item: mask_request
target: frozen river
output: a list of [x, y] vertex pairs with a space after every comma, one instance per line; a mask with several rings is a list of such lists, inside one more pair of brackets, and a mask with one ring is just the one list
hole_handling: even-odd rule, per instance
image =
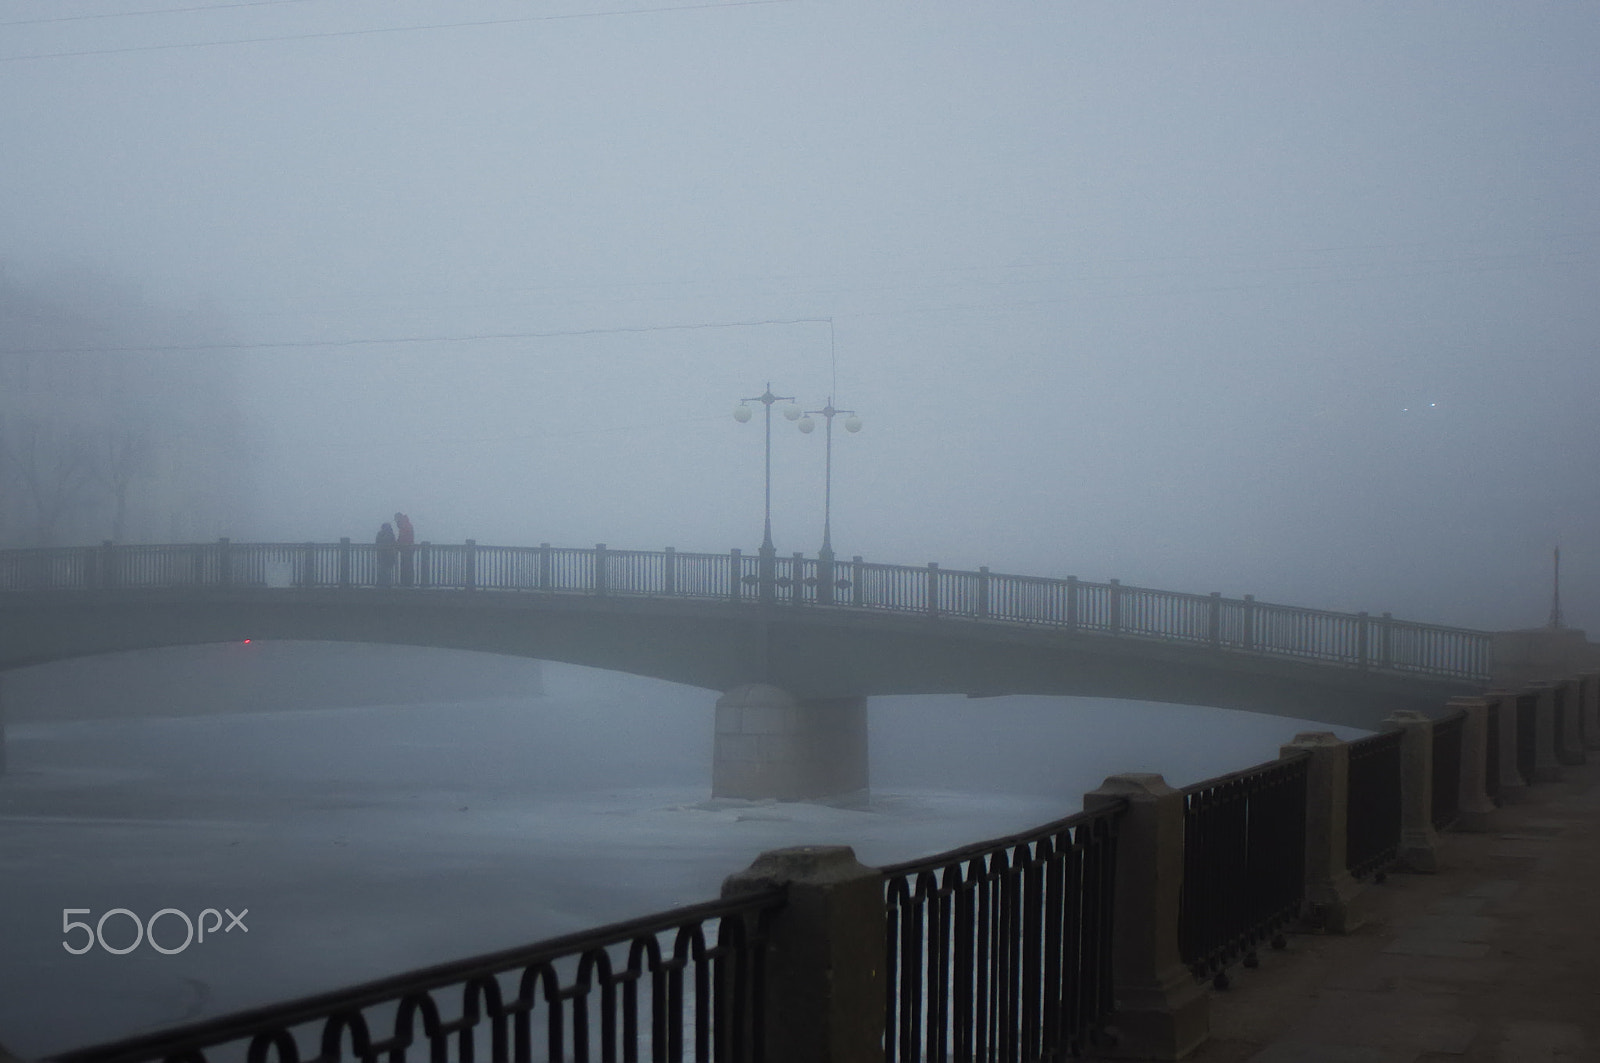
[[[187, 717], [13, 724], [9, 732], [10, 770], [0, 787], [0, 1043], [26, 1057], [323, 990], [715, 897], [722, 879], [766, 849], [797, 844], [850, 843], [865, 864], [889, 863], [1008, 833], [1076, 811], [1081, 794], [1115, 771], [1160, 771], [1178, 785], [1269, 759], [1298, 730], [1329, 728], [1277, 718], [1212, 710], [1078, 699], [902, 697], [871, 702], [873, 800], [867, 809], [708, 801], [713, 693], [552, 664], [543, 698]], [[166, 956], [146, 942], [119, 956], [97, 946], [74, 956], [86, 932], [63, 933], [63, 919], [94, 921], [114, 907], [148, 918], [159, 910], [243, 912], [243, 925]], [[102, 929], [113, 949], [134, 941], [133, 923], [117, 914]], [[185, 938], [182, 920], [168, 915], [158, 925], [160, 944], [173, 949]]]

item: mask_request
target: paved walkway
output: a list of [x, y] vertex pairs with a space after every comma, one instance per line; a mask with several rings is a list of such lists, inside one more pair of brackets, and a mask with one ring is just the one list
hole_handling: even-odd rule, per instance
[[1349, 936], [1292, 935], [1285, 952], [1262, 951], [1259, 969], [1233, 971], [1233, 989], [1212, 993], [1212, 1039], [1190, 1058], [1196, 1063], [1532, 1063], [1536, 1061], [1600, 1061], [1600, 756], [1591, 752], [1589, 765], [1565, 768], [1563, 781], [1531, 787], [1496, 813], [1488, 833], [1447, 833], [1441, 837], [1441, 871], [1435, 875], [1391, 874], [1384, 884], [1367, 886], [1368, 923]]

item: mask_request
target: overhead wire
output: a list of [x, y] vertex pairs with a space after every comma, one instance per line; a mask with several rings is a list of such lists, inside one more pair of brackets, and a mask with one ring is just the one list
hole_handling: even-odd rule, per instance
[[445, 29], [482, 27], [595, 18], [774, 5], [798, 2], [798, 0], [724, 0], [716, 2], [666, 6], [630, 8], [595, 12], [579, 12], [404, 26], [374, 27], [356, 29], [195, 42], [178, 42], [73, 51], [0, 56], [0, 64], [55, 59], [176, 50], [182, 49], [351, 37]]
[[0, 23], [0, 27], [5, 27], [125, 18], [154, 15], [189, 13], [205, 11], [226, 10], [314, 2], [322, 2], [322, 0], [242, 0], [236, 3], [214, 4], [119, 12], [109, 12], [4, 21]]
[[793, 318], [689, 323], [643, 326], [627, 326], [570, 330], [520, 331], [450, 335], [428, 335], [234, 343], [208, 343], [161, 345], [129, 345], [63, 348], [0, 348], [0, 355], [194, 352], [205, 351], [345, 347], [394, 344], [485, 341], [514, 339], [567, 337], [801, 324], [832, 324], [832, 317], [797, 317]]
[[[402, 344], [463, 343], [648, 333], [803, 324], [828, 324], [832, 351], [835, 320], [952, 312], [996, 312], [1074, 303], [1087, 297], [1081, 291], [1032, 299], [964, 302], [781, 317], [573, 329], [515, 330], [265, 341], [126, 345], [86, 347], [0, 347], [0, 355], [123, 353], [161, 353], [338, 348]], [[1599, 248], [1550, 252], [1425, 258], [1378, 264], [1389, 268], [1368, 271], [1372, 263], [1359, 264], [1363, 271], [1353, 276], [1307, 275], [1321, 267], [1292, 265], [1226, 269], [1221, 274], [1271, 277], [1257, 282], [1184, 284], [1119, 291], [1095, 290], [1094, 299], [1132, 299], [1325, 286], [1348, 287], [1374, 281], [1504, 272], [1528, 265], [1600, 255]], [[1128, 277], [1109, 276], [1072, 278], [1079, 283], [1134, 280], [1155, 281], [1184, 275], [1176, 270]], [[890, 285], [873, 288], [842, 288], [785, 293], [789, 295], [835, 294], [911, 287]], [[1299, 279], [1284, 281], [1280, 276], [1299, 274]], [[1029, 283], [1060, 284], [1050, 279]], [[1356, 268], [1330, 264], [1329, 269]]]

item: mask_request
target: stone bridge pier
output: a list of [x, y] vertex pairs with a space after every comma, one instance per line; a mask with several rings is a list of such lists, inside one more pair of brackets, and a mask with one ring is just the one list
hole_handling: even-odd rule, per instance
[[848, 802], [866, 799], [869, 785], [866, 697], [799, 699], [777, 686], [748, 683], [725, 692], [716, 702], [712, 798], [771, 799], [786, 801], [830, 799]]

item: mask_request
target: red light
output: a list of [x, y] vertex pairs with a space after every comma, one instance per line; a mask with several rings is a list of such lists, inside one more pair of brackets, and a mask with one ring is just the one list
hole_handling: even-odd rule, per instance
[[243, 644], [249, 644], [253, 640], [247, 638], [243, 640]]

